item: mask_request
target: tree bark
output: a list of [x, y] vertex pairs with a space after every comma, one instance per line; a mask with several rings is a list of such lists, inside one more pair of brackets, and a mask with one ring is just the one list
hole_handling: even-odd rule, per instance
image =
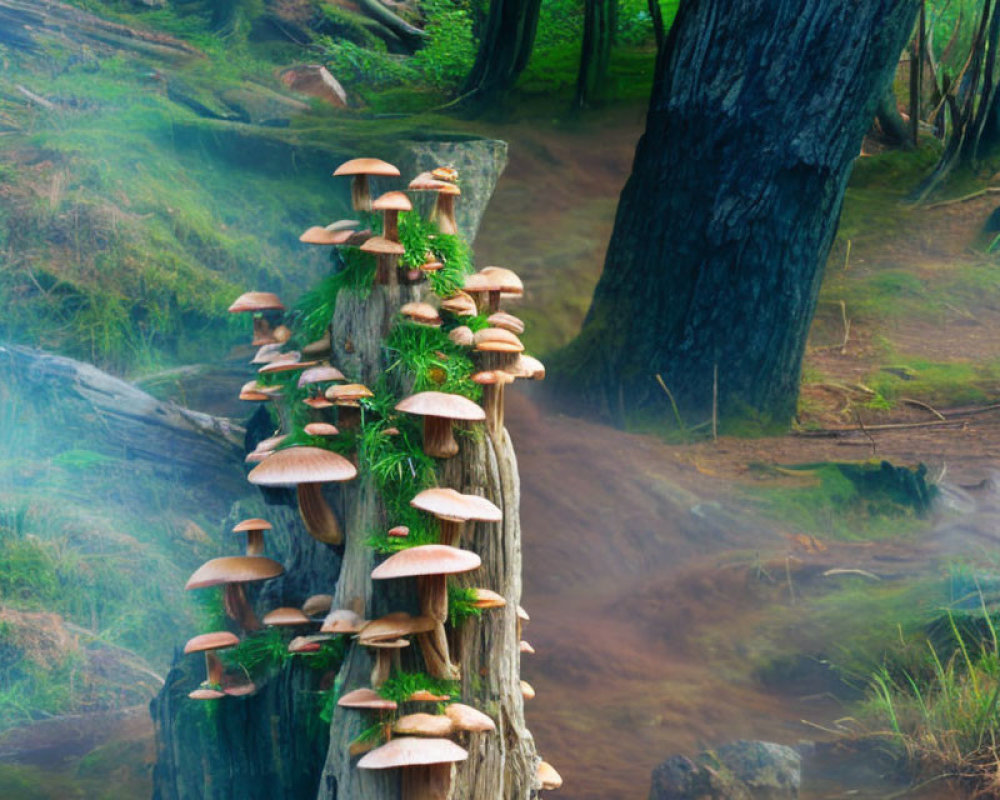
[[502, 100], [505, 94], [511, 89], [528, 62], [533, 45], [538, 22], [541, 0], [492, 0], [486, 24], [480, 41], [476, 59], [460, 94], [466, 96], [467, 104], [473, 107], [485, 108]]
[[585, 0], [584, 30], [574, 106], [584, 108], [590, 105], [597, 99], [601, 85], [607, 74], [616, 26], [617, 8], [617, 0]]
[[561, 385], [569, 383], [590, 404], [619, 420], [644, 415], [665, 421], [673, 416], [657, 375], [670, 387], [687, 426], [709, 418], [713, 393], [713, 370], [717, 365], [719, 409], [723, 423], [737, 416], [785, 425], [794, 413], [803, 352], [825, 262], [833, 238], [851, 166], [911, 29], [918, 7], [918, 0], [692, 0], [682, 4], [660, 59], [645, 132], [637, 148], [632, 173], [623, 191], [603, 272], [579, 337], [560, 356]]

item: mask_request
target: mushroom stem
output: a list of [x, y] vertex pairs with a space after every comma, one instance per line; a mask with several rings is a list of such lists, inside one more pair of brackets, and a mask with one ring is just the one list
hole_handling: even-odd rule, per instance
[[424, 439], [423, 448], [425, 453], [435, 458], [451, 458], [458, 454], [459, 448], [452, 429], [452, 420], [448, 418], [424, 415]]
[[501, 296], [501, 290], [497, 289], [498, 290], [491, 290], [487, 293], [488, 297], [487, 306], [490, 313], [494, 313], [499, 311]]
[[391, 673], [392, 662], [390, 650], [378, 648], [375, 654], [375, 663], [371, 675], [371, 685], [373, 689], [377, 689], [387, 680]]
[[207, 682], [214, 687], [221, 686], [223, 675], [223, 665], [221, 661], [215, 653], [207, 650], [205, 654]]
[[487, 384], [483, 386], [482, 405], [486, 415], [487, 428], [492, 435], [499, 433], [503, 428], [504, 416], [504, 385], [499, 382], [495, 384]]
[[278, 340], [274, 337], [273, 329], [269, 321], [262, 314], [258, 313], [253, 316], [253, 336], [252, 345], [257, 346], [277, 343]]
[[435, 222], [442, 234], [453, 235], [458, 235], [458, 230], [455, 218], [455, 195], [446, 194], [439, 192], [430, 216], [431, 221]]
[[428, 672], [432, 677], [448, 680], [460, 680], [460, 668], [451, 661], [450, 651], [444, 625], [448, 618], [448, 606], [447, 579], [445, 575], [418, 576], [417, 588], [421, 614], [433, 618], [436, 624], [430, 632], [418, 635], [418, 639]]
[[383, 237], [394, 242], [399, 242], [398, 233], [398, 221], [399, 211], [394, 209], [388, 209], [383, 212]]
[[246, 598], [243, 583], [226, 583], [224, 590], [224, 608], [228, 616], [236, 622], [245, 631], [253, 631], [260, 630], [262, 626]]
[[440, 532], [440, 543], [446, 545], [454, 547], [458, 547], [460, 541], [463, 528], [463, 523], [459, 520], [439, 518]]
[[452, 778], [452, 763], [447, 763], [404, 767], [402, 771], [402, 790], [401, 795], [404, 800], [449, 800]]
[[368, 176], [364, 174], [357, 174], [352, 179], [351, 186], [352, 204], [353, 210], [366, 211], [371, 211], [371, 200]]
[[298, 504], [301, 516], [305, 526], [310, 535], [317, 540], [327, 544], [338, 545], [343, 543], [343, 535], [334, 513], [327, 503], [323, 495], [321, 483], [300, 483], [297, 487]]
[[251, 530], [247, 532], [247, 538], [245, 554], [249, 556], [254, 555], [263, 555], [264, 551], [264, 539], [262, 530]]
[[395, 286], [397, 282], [397, 257], [391, 254], [376, 253], [376, 264], [375, 285]]

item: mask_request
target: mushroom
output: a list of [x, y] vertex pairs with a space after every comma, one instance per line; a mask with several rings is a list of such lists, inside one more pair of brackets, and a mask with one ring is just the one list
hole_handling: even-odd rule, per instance
[[553, 790], [560, 788], [563, 782], [561, 777], [552, 765], [544, 761], [540, 761], [536, 770], [536, 779], [539, 789], [544, 791]]
[[396, 167], [384, 161], [373, 158], [356, 158], [348, 161], [337, 167], [333, 174], [335, 176], [352, 176], [351, 190], [352, 206], [355, 210], [364, 211], [371, 211], [372, 207], [369, 184], [369, 176], [384, 177], [397, 177], [401, 174]]
[[501, 328], [509, 331], [519, 336], [525, 331], [525, 324], [517, 317], [502, 311], [498, 311], [490, 315], [487, 319], [487, 323], [492, 327]]
[[483, 588], [475, 588], [473, 591], [475, 595], [475, 599], [472, 604], [476, 608], [483, 610], [505, 607], [507, 602], [504, 597], [496, 592]]
[[462, 347], [470, 347], [474, 345], [474, 334], [470, 328], [466, 326], [460, 326], [453, 329], [449, 334], [449, 339], [455, 344]]
[[348, 609], [338, 609], [330, 611], [325, 618], [321, 627], [321, 632], [325, 633], [348, 634], [354, 634], [359, 632], [369, 623], [356, 613]]
[[501, 369], [479, 371], [471, 376], [472, 381], [483, 387], [482, 404], [486, 417], [488, 430], [495, 434], [503, 430], [504, 422], [504, 387], [514, 381], [514, 376]]
[[344, 429], [355, 428], [360, 424], [360, 400], [373, 396], [373, 392], [367, 387], [361, 384], [341, 384], [328, 387], [325, 392], [325, 397], [338, 407], [338, 424]]
[[371, 237], [359, 248], [365, 252], [373, 253], [376, 258], [376, 268], [375, 283], [381, 285], [390, 285], [395, 283], [396, 269], [399, 256], [406, 252], [402, 244], [383, 237]]
[[256, 381], [249, 381], [242, 386], [238, 399], [251, 402], [265, 402], [271, 400], [271, 395], [261, 391], [261, 388]]
[[246, 292], [233, 302], [227, 310], [231, 313], [252, 313], [254, 337], [252, 343], [256, 346], [277, 343], [282, 340], [275, 336], [270, 321], [266, 318], [267, 314], [285, 310], [285, 306], [275, 294], [267, 292]]
[[[233, 647], [239, 644], [238, 637], [227, 631], [220, 631], [195, 636], [186, 643], [183, 652], [187, 654], [204, 651], [206, 667], [206, 681], [207, 685], [201, 689], [210, 689], [220, 693], [223, 676], [223, 665], [221, 661], [215, 654], [215, 650]], [[193, 699], [213, 699], [206, 696], [204, 697], [196, 697]]]
[[343, 543], [343, 535], [336, 518], [323, 496], [322, 484], [326, 482], [337, 482], [350, 480], [357, 476], [357, 470], [351, 462], [336, 453], [316, 447], [304, 446], [293, 446], [274, 452], [251, 470], [247, 478], [251, 484], [266, 486], [283, 486], [296, 485], [300, 513], [308, 532], [319, 541], [335, 545]]
[[346, 381], [346, 378], [340, 370], [334, 367], [326, 365], [320, 366], [312, 366], [302, 372], [297, 381], [298, 388], [302, 388], [306, 386], [318, 383], [341, 381]]
[[477, 312], [477, 306], [473, 297], [462, 290], [446, 298], [442, 299], [441, 304], [441, 308], [456, 316], [462, 316], [467, 317], [476, 316]]
[[434, 628], [430, 632], [418, 634], [418, 638], [429, 674], [440, 679], [457, 680], [460, 676], [458, 667], [451, 662], [444, 624], [448, 618], [447, 575], [471, 571], [479, 568], [481, 560], [477, 554], [445, 545], [433, 544], [413, 547], [394, 554], [373, 570], [371, 576], [373, 580], [407, 577], [416, 577], [421, 614], [434, 620]]
[[459, 233], [455, 215], [455, 198], [461, 195], [461, 191], [458, 186], [453, 183], [435, 178], [431, 172], [423, 172], [409, 183], [408, 190], [413, 191], [433, 191], [437, 193], [435, 203], [429, 216], [430, 221], [435, 223], [442, 234], [455, 235]]
[[400, 309], [400, 314], [410, 322], [414, 324], [430, 327], [440, 327], [442, 324], [442, 320], [437, 311], [433, 306], [427, 303], [419, 302], [411, 302], [403, 305]]
[[312, 436], [322, 436], [324, 437], [337, 435], [339, 432], [335, 425], [324, 422], [307, 423], [302, 429], [306, 434]]
[[502, 518], [502, 511], [488, 499], [475, 495], [462, 494], [451, 488], [434, 487], [420, 492], [410, 501], [410, 505], [435, 516], [439, 520], [440, 530], [439, 542], [444, 545], [457, 546], [460, 540], [464, 523], [473, 520], [488, 522], [499, 522]]
[[453, 722], [455, 730], [470, 732], [491, 732], [496, 730], [496, 724], [489, 716], [478, 710], [462, 703], [451, 703], [445, 709], [445, 715]]
[[322, 633], [305, 636], [298, 636], [292, 639], [288, 646], [288, 653], [311, 653], [320, 651], [323, 643], [332, 639], [332, 635]]
[[516, 607], [516, 613], [517, 623], [516, 628], [517, 638], [520, 639], [522, 635], [522, 631], [523, 625], [530, 621], [530, 616], [519, 603]]
[[261, 629], [260, 623], [247, 601], [243, 585], [245, 583], [264, 580], [276, 577], [284, 572], [284, 567], [276, 561], [262, 556], [227, 556], [213, 559], [205, 563], [192, 574], [185, 586], [186, 590], [224, 585], [224, 606], [227, 614], [240, 625], [243, 630], [251, 631]]
[[331, 609], [333, 601], [333, 596], [329, 594], [318, 594], [310, 596], [303, 604], [302, 609], [303, 613], [311, 617], [327, 614]]
[[523, 654], [535, 654], [535, 650], [530, 643], [525, 640], [520, 640], [519, 645], [519, 652]]
[[347, 243], [356, 232], [351, 229], [330, 230], [328, 227], [312, 226], [305, 231], [299, 238], [300, 242], [308, 244], [326, 246], [335, 246]]
[[263, 620], [263, 625], [271, 627], [292, 627], [311, 624], [312, 620], [300, 609], [291, 607], [279, 607], [266, 614]]
[[262, 555], [264, 551], [264, 544], [263, 531], [272, 530], [272, 525], [265, 520], [258, 518], [253, 518], [242, 521], [232, 528], [233, 533], [247, 532], [247, 537], [245, 555], [251, 556]]
[[522, 695], [525, 700], [530, 700], [535, 698], [536, 694], [534, 688], [527, 681], [521, 680], [520, 685]]
[[486, 415], [482, 408], [463, 396], [433, 391], [426, 391], [405, 398], [396, 405], [396, 410], [424, 416], [424, 437], [423, 448], [425, 453], [435, 458], [449, 458], [457, 455], [459, 449], [452, 430], [452, 420], [484, 421]]
[[412, 204], [407, 196], [402, 191], [389, 191], [372, 202], [372, 211], [383, 211], [383, 236], [390, 241], [398, 242], [398, 217], [400, 212], [412, 210]]
[[404, 638], [372, 641], [360, 641], [361, 645], [375, 650], [375, 662], [371, 675], [371, 685], [375, 688], [380, 687], [390, 675], [394, 661], [398, 666], [398, 650], [409, 646], [410, 642]]
[[431, 736], [449, 736], [454, 730], [454, 723], [451, 718], [443, 714], [435, 715], [419, 712], [399, 717], [391, 729], [393, 733], [408, 735]]
[[448, 800], [450, 793], [452, 764], [469, 758], [467, 751], [448, 739], [400, 736], [366, 754], [356, 765], [361, 769], [392, 769], [399, 768], [403, 770], [401, 800]]
[[486, 307], [492, 313], [499, 311], [499, 305], [501, 297], [519, 297], [523, 295], [523, 284], [517, 275], [509, 269], [493, 266], [486, 267], [471, 275], [466, 276], [464, 284], [464, 291], [477, 297], [477, 303], [480, 308]]

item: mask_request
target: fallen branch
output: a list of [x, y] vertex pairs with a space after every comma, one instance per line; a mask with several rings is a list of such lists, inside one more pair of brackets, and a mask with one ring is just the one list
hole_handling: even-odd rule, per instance
[[923, 206], [923, 210], [930, 210], [955, 204], [967, 202], [989, 194], [1000, 194], [1000, 187], [986, 187], [972, 193], [959, 197]]
[[947, 419], [944, 415], [932, 407], [928, 404], [918, 400], [910, 398], [901, 398], [899, 402], [926, 410], [938, 419], [945, 422]]
[[881, 580], [880, 576], [867, 570], [852, 568], [833, 568], [821, 573], [825, 577], [843, 575], [857, 575], [879, 581]]
[[427, 32], [411, 25], [388, 9], [377, 0], [358, 0], [359, 5], [365, 14], [376, 20], [402, 39], [415, 43], [421, 42], [428, 37]]

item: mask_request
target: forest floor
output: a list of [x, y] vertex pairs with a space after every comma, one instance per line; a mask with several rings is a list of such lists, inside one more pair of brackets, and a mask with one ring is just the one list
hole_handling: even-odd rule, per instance
[[[1000, 414], [984, 412], [944, 425], [933, 413], [994, 402], [1000, 390], [1000, 262], [982, 252], [980, 230], [996, 204], [992, 197], [923, 210], [899, 204], [920, 166], [933, 161], [933, 153], [921, 152], [902, 160], [894, 154], [859, 161], [825, 282], [805, 364], [799, 431], [782, 437], [672, 443], [654, 436], [630, 434], [558, 413], [540, 390], [512, 396], [507, 418], [521, 466], [525, 564], [525, 606], [533, 618], [525, 633], [539, 654], [525, 657], [523, 675], [539, 692], [526, 713], [542, 754], [564, 774], [566, 800], [638, 800], [647, 796], [649, 770], [666, 757], [747, 736], [789, 743], [831, 737], [819, 729], [850, 713], [844, 673], [863, 682], [903, 622], [943, 607], [962, 573], [959, 558], [993, 566], [1000, 501], [990, 479], [1000, 463]], [[488, 134], [511, 142], [510, 161], [475, 244], [478, 263], [516, 266], [530, 294], [517, 313], [527, 321], [526, 344], [541, 357], [571, 338], [586, 311], [613, 225], [615, 209], [643, 123], [643, 109], [632, 105], [565, 123], [522, 121], [489, 128]], [[838, 494], [843, 488], [821, 467], [793, 470], [793, 466], [874, 459], [910, 466], [923, 463], [945, 488], [944, 501], [927, 519], [910, 514], [868, 516], [865, 498]], [[151, 731], [136, 722], [126, 742], [113, 738], [83, 759], [71, 746], [81, 733], [75, 724], [33, 728], [42, 748], [64, 748], [63, 770], [45, 769], [64, 797], [79, 796], [84, 777], [126, 774], [128, 787], [142, 787], [148, 778]], [[882, 797], [900, 789], [900, 776], [862, 770], [854, 777], [812, 776], [803, 797]], [[24, 755], [20, 767], [0, 769], [0, 796], [34, 797], [26, 787], [41, 774]], [[930, 427], [872, 430], [877, 425], [927, 422]], [[828, 428], [860, 428], [868, 428], [828, 437], [809, 435]]]

